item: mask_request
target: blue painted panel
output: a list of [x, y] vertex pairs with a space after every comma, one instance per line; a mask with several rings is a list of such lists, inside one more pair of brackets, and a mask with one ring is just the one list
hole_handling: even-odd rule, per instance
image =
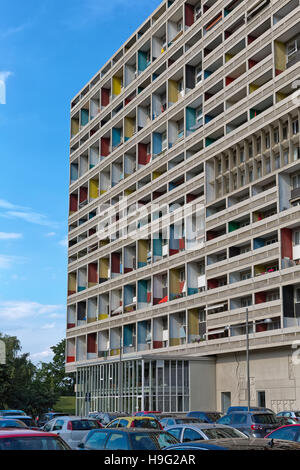
[[155, 154], [159, 154], [162, 150], [162, 135], [159, 133], [155, 133], [154, 131], [153, 136], [153, 153]]

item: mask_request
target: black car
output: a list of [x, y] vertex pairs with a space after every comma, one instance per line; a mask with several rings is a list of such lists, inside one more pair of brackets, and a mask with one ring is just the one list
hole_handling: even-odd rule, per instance
[[221, 418], [216, 422], [219, 424], [228, 425], [233, 427], [239, 430], [248, 436], [256, 438], [261, 438], [265, 437], [268, 433], [279, 427], [278, 422], [274, 413], [269, 412], [255, 411], [251, 412], [245, 411], [237, 411], [226, 415]]
[[78, 450], [146, 450], [157, 451], [178, 442], [176, 438], [167, 432], [146, 429], [124, 428], [120, 429], [106, 428], [105, 429], [91, 430], [87, 435], [82, 443], [78, 445]]

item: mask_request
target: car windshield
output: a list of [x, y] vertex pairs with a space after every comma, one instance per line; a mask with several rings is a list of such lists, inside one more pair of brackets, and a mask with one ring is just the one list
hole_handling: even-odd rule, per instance
[[29, 427], [34, 427], [35, 425], [34, 420], [33, 422], [32, 418], [26, 418], [22, 416], [19, 416], [18, 419], [19, 420], [26, 424]]
[[135, 420], [134, 421], [134, 427], [137, 428], [146, 428], [157, 429], [161, 429], [159, 423], [154, 419], [137, 419]]
[[300, 411], [295, 411], [297, 412], [294, 412], [296, 417], [300, 417]]
[[100, 427], [99, 423], [95, 420], [86, 420], [82, 419], [84, 420], [75, 420], [71, 421], [72, 423], [72, 429], [73, 431], [84, 430], [96, 429], [100, 428]]
[[252, 420], [254, 423], [263, 424], [276, 424], [277, 422], [275, 416], [276, 415], [268, 414], [255, 414], [252, 416]]
[[27, 428], [26, 424], [21, 421], [17, 420], [0, 419], [0, 428], [10, 428], [8, 427], [17, 428]]
[[212, 439], [233, 438], [239, 438], [244, 437], [240, 432], [235, 429], [227, 428], [229, 429], [223, 428], [211, 428], [207, 429], [201, 429], [208, 439]]
[[172, 444], [176, 444], [178, 442], [176, 438], [171, 435], [167, 433], [149, 433], [145, 432], [145, 433], [132, 434], [130, 435], [132, 446], [134, 450], [159, 450]]
[[21, 450], [67, 450], [69, 449], [63, 441], [58, 439], [54, 437], [41, 437], [29, 436], [27, 437], [12, 437], [0, 439], [0, 450], [14, 450], [12, 451]]

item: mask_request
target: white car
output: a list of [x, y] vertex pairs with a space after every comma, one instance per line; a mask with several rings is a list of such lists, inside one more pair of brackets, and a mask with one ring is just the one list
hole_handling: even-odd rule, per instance
[[89, 418], [84, 418], [73, 416], [66, 416], [62, 417], [58, 417], [53, 419], [44, 425], [42, 428], [43, 431], [48, 432], [54, 433], [60, 436], [72, 449], [76, 449], [78, 445], [84, 438], [89, 431], [93, 429], [97, 429], [102, 427], [101, 423], [98, 420]]

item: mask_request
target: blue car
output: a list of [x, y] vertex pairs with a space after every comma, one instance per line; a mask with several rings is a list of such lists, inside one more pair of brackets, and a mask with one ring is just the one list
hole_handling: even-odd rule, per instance
[[0, 416], [5, 417], [25, 416], [26, 416], [26, 413], [24, 411], [20, 410], [0, 410]]
[[186, 414], [187, 417], [197, 418], [201, 420], [202, 422], [207, 423], [214, 423], [219, 419], [222, 417], [222, 413], [218, 412], [212, 412], [196, 411], [192, 411]]
[[163, 451], [170, 451], [168, 450], [174, 451], [179, 450], [186, 451], [207, 450], [211, 451], [218, 450], [228, 450], [224, 447], [212, 444], [207, 444], [203, 442], [188, 442], [186, 443], [174, 444], [170, 446], [164, 448]]

